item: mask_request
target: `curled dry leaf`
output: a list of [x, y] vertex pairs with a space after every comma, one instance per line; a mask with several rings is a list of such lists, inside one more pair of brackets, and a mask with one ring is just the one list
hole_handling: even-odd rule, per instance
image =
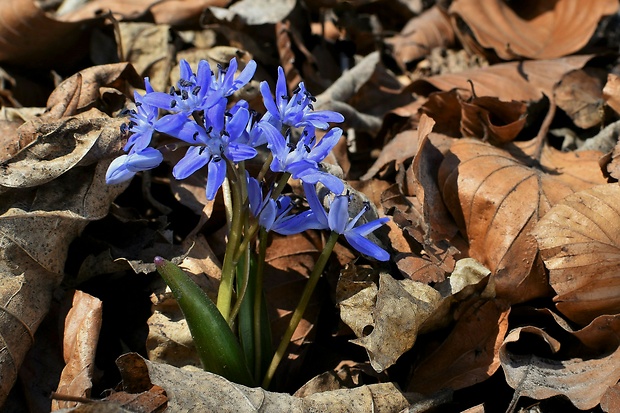
[[[81, 291], [75, 291], [73, 298], [73, 304], [66, 317], [63, 344], [63, 354], [66, 365], [62, 372], [56, 393], [68, 396], [89, 398], [92, 387], [92, 378], [95, 367], [95, 356], [102, 320], [102, 303], [99, 299]], [[52, 403], [52, 410], [74, 406], [75, 402], [54, 401]]]
[[93, 18], [102, 14], [101, 11], [109, 11], [119, 20], [125, 21], [149, 19], [158, 24], [168, 24], [174, 26], [198, 26], [201, 14], [207, 8], [213, 6], [225, 7], [230, 0], [169, 0], [165, 1], [149, 0], [135, 0], [128, 2], [121, 0], [95, 0], [87, 2], [80, 8], [66, 12], [58, 17], [64, 21], [75, 22]]
[[449, 47], [454, 43], [455, 35], [451, 24], [449, 18], [444, 10], [437, 6], [434, 6], [410, 20], [403, 28], [400, 33], [395, 36], [384, 40], [391, 49], [391, 53], [403, 71], [411, 63], [428, 55], [433, 48], [440, 47]]
[[567, 73], [556, 87], [554, 93], [554, 99], [557, 104], [573, 121], [576, 126], [583, 129], [587, 129], [595, 126], [601, 124], [603, 117], [603, 89], [605, 80], [606, 72], [601, 70], [595, 69], [586, 68]]
[[620, 187], [617, 183], [592, 187], [569, 196], [551, 209], [537, 225], [534, 234], [538, 242], [541, 256], [549, 272], [549, 282], [557, 294], [554, 298], [558, 310], [571, 320], [583, 325], [588, 323], [598, 316], [604, 314], [616, 314], [620, 312], [620, 243]]
[[90, 161], [94, 158], [100, 158], [107, 153], [120, 150], [119, 127], [126, 119], [115, 119], [102, 116], [97, 118], [91, 118], [71, 117], [53, 122], [42, 120], [33, 120], [21, 126], [18, 130], [20, 141], [31, 141], [30, 145], [12, 156], [10, 160], [0, 171], [0, 185], [5, 187], [20, 188], [38, 186], [53, 180], [70, 170], [78, 164]]
[[494, 374], [500, 365], [498, 351], [508, 329], [508, 315], [510, 311], [509, 307], [500, 301], [490, 300], [478, 300], [465, 310], [444, 342], [415, 369], [411, 376], [408, 391], [430, 394], [445, 388], [456, 390], [471, 386], [485, 380]]
[[[582, 354], [569, 359], [558, 357], [562, 344], [544, 330], [536, 327], [519, 327], [509, 333], [500, 349], [499, 355], [508, 385], [515, 389], [516, 395], [540, 400], [563, 394], [578, 408], [582, 410], [591, 409], [598, 405], [610, 386], [614, 386], [620, 378], [620, 349], [618, 339], [620, 331], [617, 316], [602, 316], [587, 327], [572, 334], [587, 348], [597, 347], [605, 349], [594, 356]], [[526, 335], [538, 337], [541, 344], [546, 343], [554, 358], [539, 356], [531, 353], [531, 340], [525, 340]], [[530, 343], [519, 346], [521, 340]], [[590, 341], [588, 337], [595, 337], [595, 342]], [[518, 351], [521, 347], [525, 351]]]
[[360, 411], [371, 411], [381, 413], [399, 411], [409, 406], [412, 400], [409, 395], [400, 391], [394, 383], [373, 384], [352, 389], [343, 389], [314, 394], [301, 398], [282, 393], [274, 393], [258, 388], [250, 388], [230, 382], [221, 377], [205, 371], [186, 371], [165, 364], [149, 362], [133, 352], [122, 356], [117, 360], [123, 380], [123, 387], [130, 388], [135, 386], [142, 391], [146, 385], [154, 385], [162, 387], [168, 396], [168, 407], [170, 411], [212, 411], [236, 413], [254, 412], [258, 411], [275, 412], [307, 413], [317, 411], [327, 411], [335, 413], [356, 413]]
[[594, 56], [590, 55], [580, 55], [548, 60], [540, 60], [502, 63], [483, 68], [472, 69], [457, 73], [444, 74], [414, 81], [408, 88], [415, 93], [426, 96], [437, 89], [447, 91], [456, 88], [469, 91], [473, 88], [476, 96], [487, 96], [496, 97], [502, 101], [518, 101], [529, 102], [541, 100], [543, 94], [551, 98], [556, 84], [566, 73], [584, 66]]
[[346, 72], [327, 89], [317, 97], [316, 110], [331, 110], [341, 112], [345, 118], [347, 126], [353, 128], [358, 132], [367, 132], [374, 135], [378, 132], [381, 126], [381, 116], [388, 110], [405, 105], [412, 100], [411, 96], [401, 93], [402, 87], [398, 81], [385, 67], [381, 62], [379, 52], [372, 52], [363, 59], [350, 70]]
[[603, 89], [603, 97], [608, 105], [612, 108], [615, 112], [620, 114], [620, 76], [616, 75], [610, 72], [607, 76], [607, 81]]
[[454, 89], [450, 91], [432, 93], [422, 106], [421, 111], [437, 121], [438, 126], [436, 131], [454, 137], [476, 137], [495, 144], [501, 144], [513, 141], [521, 131], [526, 123], [526, 114], [527, 106], [522, 102], [516, 101], [504, 102], [495, 97], [486, 96], [480, 97], [470, 97], [468, 92]]
[[84, 28], [82, 22], [71, 23], [59, 21], [47, 15], [37, 4], [34, 0], [7, 0], [0, 3], [0, 13], [3, 22], [0, 28], [0, 61], [15, 64], [39, 67], [48, 67], [55, 63], [61, 63], [68, 51], [75, 50], [75, 46], [82, 36]]
[[[449, 12], [463, 19], [474, 35], [478, 43], [484, 48], [492, 48], [499, 57], [505, 60], [511, 60], [524, 57], [534, 59], [549, 59], [569, 55], [583, 48], [591, 38], [601, 17], [615, 13], [619, 3], [615, 0], [601, 0], [594, 2], [587, 0], [564, 0], [509, 3], [501, 0], [457, 0], [450, 5]], [[457, 33], [465, 45], [472, 45], [463, 32]]]
[[[449, 280], [447, 280], [437, 289], [413, 280], [396, 280], [388, 274], [380, 274], [378, 291], [374, 284], [340, 303], [341, 317], [345, 322], [352, 321], [349, 325], [359, 338], [351, 341], [366, 348], [372, 368], [378, 372], [382, 372], [396, 362], [399, 357], [413, 346], [417, 338], [418, 334], [445, 326], [451, 319], [450, 308], [459, 302], [486, 289], [489, 271], [474, 260], [466, 259], [459, 262]], [[361, 325], [371, 319], [374, 321], [370, 324]], [[372, 328], [371, 334], [366, 335], [368, 328]], [[487, 295], [493, 295], [493, 291], [487, 291]]]
[[32, 342], [32, 336], [49, 308], [52, 292], [61, 281], [68, 249], [71, 242], [90, 221], [101, 219], [107, 214], [110, 203], [122, 192], [124, 186], [109, 186], [105, 184], [105, 172], [109, 163], [103, 162], [96, 165], [74, 168], [52, 181], [34, 188], [8, 190], [3, 194], [0, 209], [5, 212], [0, 216], [0, 245], [2, 252], [0, 259], [0, 347], [4, 350], [0, 354], [0, 405], [4, 400], [17, 375], [18, 369]]
[[539, 161], [526, 155], [532, 150], [533, 142], [526, 142], [501, 149], [477, 140], [461, 139], [453, 144], [439, 171], [439, 182], [444, 201], [454, 217], [462, 233], [469, 240], [469, 255], [478, 260], [491, 270], [496, 278], [498, 297], [504, 298], [512, 303], [521, 302], [550, 293], [544, 269], [538, 257], [538, 247], [532, 232], [539, 219], [547, 213], [552, 206], [575, 191], [583, 189], [605, 181], [598, 167], [599, 152], [563, 153], [544, 145]]

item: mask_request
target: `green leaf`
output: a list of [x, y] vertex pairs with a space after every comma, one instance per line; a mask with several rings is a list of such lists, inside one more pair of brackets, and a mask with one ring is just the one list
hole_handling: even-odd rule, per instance
[[171, 289], [186, 319], [204, 369], [237, 383], [254, 387], [254, 381], [246, 363], [244, 355], [240, 345], [228, 324], [215, 305], [192, 279], [176, 265], [160, 257], [156, 257], [154, 261], [159, 273]]

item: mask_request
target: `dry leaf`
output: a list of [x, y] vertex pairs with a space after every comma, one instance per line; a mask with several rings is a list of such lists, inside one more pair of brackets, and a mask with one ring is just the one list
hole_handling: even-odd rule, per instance
[[438, 291], [424, 284], [410, 280], [394, 280], [390, 275], [382, 274], [380, 278], [375, 307], [372, 313], [374, 321], [374, 328], [370, 334], [354, 340], [352, 342], [366, 348], [372, 366], [377, 372], [381, 372], [396, 362], [401, 355], [412, 347], [422, 326], [436, 310], [441, 300], [441, 296]]
[[603, 89], [603, 97], [608, 105], [617, 113], [620, 113], [620, 76], [616, 75], [612, 73], [608, 73], [607, 77], [607, 81]]
[[70, 11], [59, 16], [63, 21], [76, 22], [102, 15], [109, 11], [119, 20], [125, 21], [151, 19], [154, 23], [185, 27], [190, 26], [198, 26], [201, 13], [209, 7], [214, 6], [225, 7], [230, 0], [169, 0], [165, 1], [149, 0], [135, 0], [128, 2], [121, 0], [95, 0], [87, 2], [78, 9]]
[[593, 187], [569, 196], [551, 209], [537, 225], [534, 234], [539, 244], [541, 256], [549, 272], [549, 282], [557, 294], [554, 298], [558, 310], [571, 320], [584, 326], [596, 317], [603, 314], [615, 314], [620, 312], [620, 274], [618, 270], [620, 264], [620, 187], [616, 184], [607, 184]]
[[328, 411], [334, 413], [357, 413], [368, 409], [380, 413], [389, 413], [401, 410], [409, 406], [411, 399], [408, 394], [404, 394], [392, 383], [375, 384], [352, 389], [345, 389], [313, 394], [304, 398], [300, 398], [286, 394], [270, 392], [259, 388], [250, 388], [232, 383], [221, 377], [205, 371], [186, 371], [160, 363], [151, 363], [132, 352], [120, 357], [117, 363], [122, 366], [123, 387], [132, 387], [137, 383], [140, 390], [147, 384], [152, 383], [163, 388], [168, 396], [168, 407], [170, 411], [210, 411], [238, 413], [262, 411], [273, 412], [309, 413], [315, 411]]
[[[95, 367], [95, 356], [102, 320], [102, 302], [97, 298], [76, 290], [73, 296], [73, 304], [66, 317], [63, 347], [64, 358], [66, 365], [62, 373], [58, 384], [57, 393], [68, 396], [89, 398], [92, 387], [92, 378]], [[66, 402], [53, 400], [52, 405], [52, 411], [68, 407], [75, 406], [76, 402]]]
[[476, 140], [462, 139], [453, 144], [439, 171], [439, 182], [444, 201], [454, 217], [462, 232], [469, 239], [469, 255], [490, 268], [496, 278], [498, 296], [515, 303], [550, 294], [546, 276], [538, 257], [538, 247], [531, 233], [539, 219], [547, 213], [551, 207], [573, 192], [605, 181], [598, 169], [599, 152], [563, 153], [544, 145], [539, 162], [523, 154], [533, 150], [533, 142], [520, 143], [520, 147], [507, 147], [507, 151]]
[[474, 303], [465, 310], [444, 342], [415, 369], [411, 376], [408, 390], [425, 394], [430, 394], [445, 388], [456, 390], [471, 386], [485, 380], [495, 373], [500, 365], [498, 351], [508, 329], [508, 315], [510, 310], [508, 306], [500, 301], [487, 301], [481, 300]]
[[[585, 46], [592, 36], [601, 17], [615, 13], [618, 8], [618, 2], [614, 0], [601, 0], [594, 2], [587, 0], [566, 0], [511, 3], [500, 0], [456, 0], [450, 5], [449, 12], [463, 19], [481, 46], [485, 48], [493, 48], [499, 57], [505, 60], [511, 60], [524, 57], [534, 59], [549, 59], [570, 55]], [[461, 33], [461, 40], [466, 44], [470, 44]]]
[[[455, 304], [485, 289], [489, 271], [473, 259], [460, 260], [450, 278], [436, 289], [422, 283], [410, 280], [396, 280], [388, 274], [380, 274], [378, 290], [372, 286], [340, 303], [341, 317], [345, 322], [352, 320], [349, 325], [359, 338], [351, 341], [366, 348], [372, 368], [378, 372], [382, 372], [396, 362], [399, 357], [413, 346], [419, 333], [433, 330], [445, 326], [451, 319], [451, 309]], [[493, 296], [493, 291], [487, 291], [486, 294]], [[371, 333], [366, 334], [371, 327]], [[373, 322], [368, 324], [371, 317]]]
[[603, 86], [605, 79], [606, 71], [586, 68], [573, 71], [565, 75], [555, 89], [554, 94], [554, 99], [557, 104], [573, 121], [576, 126], [583, 129], [587, 129], [601, 124], [603, 117]]
[[429, 54], [432, 49], [438, 47], [450, 47], [454, 42], [455, 37], [454, 32], [447, 15], [444, 10], [435, 5], [409, 21], [403, 28], [400, 33], [393, 37], [388, 38], [384, 41], [392, 49], [391, 53], [403, 71], [411, 63]]
[[83, 22], [69, 23], [56, 20], [48, 16], [37, 4], [34, 0], [8, 0], [0, 3], [0, 13], [3, 23], [0, 27], [0, 61], [15, 64], [40, 67], [48, 67], [54, 63], [62, 63], [70, 53], [80, 49], [75, 45], [87, 36], [82, 37], [84, 30]]
[[[518, 396], [528, 397], [540, 400], [545, 399], [558, 395], [564, 395], [578, 408], [584, 410], [593, 408], [600, 403], [609, 386], [615, 385], [620, 377], [620, 350], [617, 346], [618, 329], [617, 323], [595, 326], [604, 332], [608, 338], [614, 338], [616, 349], [594, 358], [582, 359], [583, 358], [559, 359], [513, 352], [509, 348], [509, 343], [513, 346], [527, 334], [533, 334], [543, 339], [548, 344], [550, 352], [557, 353], [560, 349], [560, 343], [542, 329], [531, 327], [520, 327], [511, 331], [506, 338], [500, 350], [500, 358], [507, 382], [516, 392]], [[531, 348], [531, 341], [529, 343], [526, 348]]]
[[551, 60], [540, 60], [504, 63], [482, 68], [472, 69], [457, 73], [444, 74], [414, 81], [408, 89], [420, 95], [427, 96], [437, 89], [447, 91], [456, 88], [469, 92], [474, 85], [475, 95], [480, 97], [485, 96], [495, 97], [502, 101], [518, 101], [529, 102], [541, 100], [543, 94], [552, 98], [555, 84], [560, 81], [565, 74], [573, 70], [582, 68], [593, 56], [588, 54], [580, 56], [572, 56]]

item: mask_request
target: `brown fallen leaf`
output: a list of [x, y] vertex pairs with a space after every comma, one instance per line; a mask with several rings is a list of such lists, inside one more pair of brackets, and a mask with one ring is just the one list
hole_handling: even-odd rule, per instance
[[227, 0], [170, 0], [166, 1], [148, 0], [135, 0], [129, 3], [122, 0], [95, 0], [84, 3], [80, 8], [61, 14], [58, 18], [68, 22], [77, 22], [110, 12], [119, 20], [125, 21], [149, 19], [158, 24], [167, 24], [179, 27], [197, 27], [202, 12], [209, 7], [214, 6], [224, 7], [231, 1]]
[[391, 53], [393, 57], [402, 70], [406, 70], [407, 66], [413, 62], [429, 54], [432, 49], [438, 47], [449, 47], [454, 43], [455, 35], [447, 13], [441, 8], [435, 5], [409, 21], [397, 35], [386, 39], [385, 42], [391, 49]]
[[[475, 294], [486, 294], [493, 297], [492, 286], [486, 291], [489, 271], [473, 259], [465, 259], [459, 261], [450, 277], [436, 288], [411, 280], [395, 280], [390, 274], [380, 273], [378, 290], [374, 284], [340, 303], [341, 317], [352, 329], [359, 338], [351, 341], [365, 348], [368, 354], [372, 368], [380, 373], [395, 363], [398, 358], [412, 347], [417, 340], [418, 334], [443, 327], [452, 319], [451, 307]], [[350, 325], [346, 320], [353, 320]]]
[[86, 25], [82, 22], [71, 23], [58, 21], [45, 13], [34, 0], [9, 0], [1, 3], [0, 12], [3, 22], [0, 28], [0, 61], [14, 64], [38, 67], [49, 67], [53, 64], [65, 63], [69, 56], [71, 61], [81, 56], [74, 54], [81, 49], [75, 46], [87, 37], [85, 31]]
[[[274, 234], [270, 244], [267, 249], [265, 260], [266, 264], [264, 279], [265, 298], [267, 302], [273, 340], [274, 344], [279, 343], [302, 293], [321, 247], [321, 241], [317, 233], [310, 232], [285, 237]], [[278, 376], [284, 378], [295, 374], [296, 369], [300, 368], [302, 360], [297, 360], [303, 353], [302, 345], [311, 337], [315, 330], [315, 325], [321, 306], [322, 300], [316, 290], [300, 323], [293, 334], [288, 350], [288, 360], [284, 360], [278, 370]]]
[[617, 113], [620, 113], [620, 76], [616, 75], [612, 73], [607, 73], [607, 81], [603, 89], [603, 97], [608, 105]]
[[[92, 378], [95, 367], [95, 356], [102, 320], [102, 302], [96, 298], [80, 291], [74, 291], [72, 307], [69, 311], [65, 320], [65, 328], [63, 342], [63, 352], [66, 365], [61, 375], [56, 392], [68, 396], [89, 398], [92, 387]], [[66, 402], [54, 400], [52, 404], [52, 412], [63, 408], [75, 406], [75, 402]]]
[[618, 271], [620, 264], [620, 188], [617, 184], [607, 184], [593, 187], [570, 195], [552, 208], [536, 226], [534, 233], [539, 245], [542, 258], [549, 272], [549, 283], [557, 294], [554, 298], [558, 310], [572, 321], [585, 325], [598, 316], [604, 314], [616, 314], [620, 312], [620, 278]]
[[403, 393], [392, 383], [373, 384], [352, 389], [344, 389], [318, 393], [301, 398], [282, 393], [274, 393], [258, 388], [250, 388], [232, 383], [221, 377], [205, 371], [187, 371], [163, 364], [150, 362], [133, 353], [121, 356], [116, 363], [122, 365], [121, 373], [124, 387], [132, 387], [138, 382], [137, 388], [142, 389], [149, 382], [164, 389], [168, 397], [168, 410], [173, 411], [212, 411], [236, 413], [254, 412], [258, 410], [271, 411], [284, 411], [294, 413], [308, 413], [314, 411], [327, 411], [335, 413], [357, 413], [368, 409], [380, 413], [388, 413], [401, 410], [409, 406], [411, 402], [416, 400], [415, 395]]
[[449, 91], [432, 93], [420, 110], [438, 122], [437, 132], [453, 137], [476, 137], [497, 145], [513, 141], [521, 131], [526, 123], [526, 105], [522, 102], [515, 101], [503, 102], [496, 98], [488, 96], [478, 97], [469, 97], [470, 93], [456, 89]]
[[557, 104], [573, 121], [576, 126], [583, 129], [587, 129], [601, 124], [603, 120], [603, 89], [606, 75], [606, 71], [594, 68], [585, 68], [570, 72], [564, 76], [554, 91], [554, 99]]
[[431, 354], [418, 365], [411, 375], [408, 391], [419, 392], [425, 394], [431, 394], [444, 388], [458, 390], [483, 381], [493, 375], [500, 365], [498, 351], [508, 329], [508, 315], [511, 309], [505, 304], [500, 301], [488, 300], [479, 300], [468, 307], [461, 316], [445, 341]]
[[534, 142], [524, 142], [501, 149], [476, 140], [460, 139], [453, 144], [439, 171], [439, 182], [444, 201], [454, 217], [462, 233], [469, 240], [469, 255], [487, 266], [495, 274], [498, 297], [505, 298], [512, 303], [521, 302], [550, 293], [544, 269], [538, 255], [538, 246], [532, 233], [538, 220], [546, 214], [552, 206], [574, 192], [606, 181], [598, 169], [599, 152], [563, 153], [544, 145], [539, 160], [526, 154], [536, 151]]
[[556, 83], [560, 81], [565, 74], [573, 70], [582, 68], [588, 61], [592, 59], [593, 55], [577, 55], [557, 59], [502, 63], [482, 68], [472, 69], [457, 73], [444, 74], [414, 81], [407, 89], [420, 95], [427, 96], [432, 92], [438, 90], [448, 91], [455, 88], [470, 92], [473, 84], [476, 96], [485, 96], [496, 97], [502, 101], [516, 101], [529, 102], [541, 100], [543, 94], [551, 99]]
[[[597, 330], [615, 345], [615, 349], [608, 351], [595, 357], [562, 359], [539, 356], [528, 351], [517, 353], [519, 341], [524, 340], [526, 335], [538, 337], [538, 343], [548, 346], [546, 353], [557, 354], [562, 345], [544, 330], [536, 327], [519, 327], [509, 333], [501, 347], [499, 355], [507, 382], [515, 391], [514, 401], [519, 397], [528, 397], [540, 400], [563, 394], [580, 410], [592, 409], [600, 403], [609, 386], [615, 385], [620, 377], [620, 349], [618, 345], [618, 317], [613, 320], [601, 318], [591, 329]], [[532, 349], [532, 341], [528, 339], [526, 349]]]
[[[549, 59], [569, 55], [583, 48], [592, 36], [601, 17], [614, 13], [619, 8], [616, 0], [601, 0], [594, 3], [588, 0], [566, 0], [508, 3], [501, 0], [456, 0], [450, 5], [449, 12], [464, 20], [482, 48], [492, 48], [499, 57], [505, 60], [512, 60], [520, 58]], [[466, 30], [459, 30], [457, 34], [466, 47], [472, 45], [472, 41], [465, 36]], [[477, 51], [481, 51], [479, 47], [474, 46]]]

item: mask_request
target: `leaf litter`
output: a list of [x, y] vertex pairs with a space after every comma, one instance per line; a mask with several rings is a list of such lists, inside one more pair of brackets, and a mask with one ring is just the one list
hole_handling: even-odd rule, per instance
[[[559, 1], [521, 2], [456, 0], [432, 2], [216, 1], [126, 2], [99, 0], [87, 3], [10, 0], [0, 7], [1, 112], [0, 117], [0, 403], [7, 411], [78, 410], [89, 404], [124, 411], [178, 411], [202, 406], [206, 411], [387, 411], [511, 411], [533, 405], [542, 412], [569, 407], [613, 412], [620, 403], [618, 269], [619, 265], [618, 121], [620, 117], [616, 52], [620, 42], [617, 1]], [[224, 203], [204, 200], [204, 174], [179, 183], [172, 178], [169, 165], [179, 156], [162, 135], [155, 138], [167, 149], [164, 165], [151, 172], [138, 174], [129, 185], [106, 186], [103, 173], [125, 143], [120, 127], [144, 76], [160, 91], [175, 83], [180, 59], [224, 64], [232, 57], [258, 60], [257, 80], [274, 81], [275, 67], [283, 65], [290, 87], [303, 79], [317, 97], [317, 110], [337, 110], [345, 114], [345, 137], [328, 159], [363, 197], [373, 202], [379, 215], [392, 217], [387, 230], [376, 235], [392, 256], [386, 266], [352, 253], [348, 245], [340, 243], [271, 389], [248, 389], [201, 370], [184, 318], [164, 285], [152, 273], [155, 254], [177, 261], [214, 299], [226, 237]], [[266, 290], [274, 342], [282, 332], [325, 239], [311, 230], [292, 239], [274, 238], [268, 249]], [[41, 360], [56, 372], [37, 387], [29, 383]], [[235, 97], [258, 105], [258, 83], [253, 81]], [[73, 297], [73, 311], [56, 310]]]

